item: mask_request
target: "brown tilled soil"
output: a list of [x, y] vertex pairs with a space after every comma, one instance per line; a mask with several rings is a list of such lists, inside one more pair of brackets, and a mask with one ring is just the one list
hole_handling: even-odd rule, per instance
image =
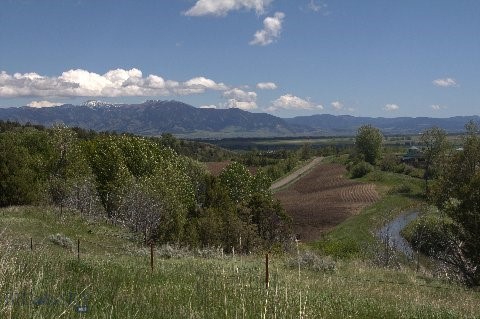
[[347, 179], [345, 176], [346, 170], [344, 166], [336, 164], [319, 164], [311, 172], [294, 183], [286, 189], [279, 192], [275, 193], [275, 197], [279, 199], [283, 206], [292, 217], [294, 230], [301, 241], [307, 242], [319, 239], [322, 233], [331, 228], [337, 225], [352, 215], [356, 214], [363, 208], [374, 202], [379, 198], [374, 185], [370, 184], [365, 184]]

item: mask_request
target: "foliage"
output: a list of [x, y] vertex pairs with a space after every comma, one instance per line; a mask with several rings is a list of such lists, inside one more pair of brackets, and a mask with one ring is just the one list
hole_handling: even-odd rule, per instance
[[86, 217], [98, 219], [106, 218], [112, 222], [120, 222], [133, 232], [141, 235], [144, 243], [153, 240], [163, 243], [175, 243], [196, 247], [220, 246], [227, 250], [247, 252], [260, 248], [266, 248], [288, 238], [289, 219], [269, 190], [271, 180], [264, 170], [253, 176], [241, 164], [234, 162], [217, 178], [208, 176], [203, 166], [195, 160], [178, 154], [166, 144], [185, 149], [187, 144], [168, 135], [158, 139], [124, 135], [89, 132], [57, 125], [50, 129], [43, 129], [6, 123], [1, 125], [0, 142], [0, 206], [45, 203], [59, 207], [62, 214], [65, 207]]
[[451, 262], [462, 272], [466, 280], [471, 284], [480, 284], [480, 166], [480, 143], [479, 126], [472, 122], [466, 125], [467, 133], [464, 138], [463, 151], [459, 151], [451, 155], [441, 171], [433, 187], [432, 196], [434, 202], [457, 226], [455, 241], [451, 241], [448, 250], [454, 258]]
[[350, 173], [352, 178], [359, 178], [364, 176], [373, 171], [373, 166], [367, 162], [363, 162], [363, 161], [356, 164], [352, 167], [351, 168]]
[[433, 177], [441, 173], [442, 165], [446, 157], [448, 150], [450, 147], [445, 130], [441, 129], [437, 127], [433, 127], [424, 131], [421, 135], [420, 140], [424, 148], [423, 152], [425, 159], [425, 172], [424, 176], [425, 182], [425, 193], [429, 196], [429, 186], [428, 181]]
[[248, 198], [252, 195], [252, 178], [250, 174], [245, 166], [241, 164], [236, 162], [232, 162], [223, 170], [219, 176], [219, 180], [221, 184], [226, 190], [229, 196], [233, 201], [237, 203]]
[[356, 135], [355, 144], [357, 152], [363, 156], [366, 162], [374, 165], [379, 157], [380, 157], [383, 140], [384, 138], [380, 130], [370, 125], [364, 125], [359, 128]]
[[73, 250], [74, 244], [72, 240], [66, 236], [60, 233], [56, 233], [58, 234], [53, 234], [48, 237], [49, 241], [68, 250]]

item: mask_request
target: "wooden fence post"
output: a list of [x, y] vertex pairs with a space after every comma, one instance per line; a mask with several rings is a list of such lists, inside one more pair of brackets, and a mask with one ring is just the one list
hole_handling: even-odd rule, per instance
[[150, 243], [150, 260], [151, 270], [153, 273], [154, 267], [154, 245], [152, 240]]
[[265, 263], [265, 267], [266, 271], [265, 274], [265, 285], [268, 290], [269, 286], [269, 255], [270, 254], [266, 253]]

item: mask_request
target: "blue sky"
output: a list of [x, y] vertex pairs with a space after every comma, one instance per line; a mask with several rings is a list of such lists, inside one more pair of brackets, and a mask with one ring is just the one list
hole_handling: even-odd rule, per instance
[[392, 117], [403, 116], [428, 116], [439, 117], [480, 114], [480, 1], [414, 0], [393, 1], [385, 0], [176, 0], [143, 1], [133, 0], [5, 0], [0, 3], [0, 107], [30, 105], [38, 107], [66, 103], [78, 103], [91, 99], [120, 103], [141, 102], [148, 99], [175, 99], [200, 107], [237, 107], [255, 112], [265, 112], [284, 117], [321, 113]]

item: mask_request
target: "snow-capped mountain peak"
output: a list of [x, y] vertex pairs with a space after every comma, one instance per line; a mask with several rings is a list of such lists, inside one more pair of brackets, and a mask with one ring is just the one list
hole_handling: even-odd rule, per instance
[[111, 104], [103, 101], [95, 100], [89, 100], [82, 103], [82, 106], [93, 108], [99, 107], [103, 107], [114, 106]]

